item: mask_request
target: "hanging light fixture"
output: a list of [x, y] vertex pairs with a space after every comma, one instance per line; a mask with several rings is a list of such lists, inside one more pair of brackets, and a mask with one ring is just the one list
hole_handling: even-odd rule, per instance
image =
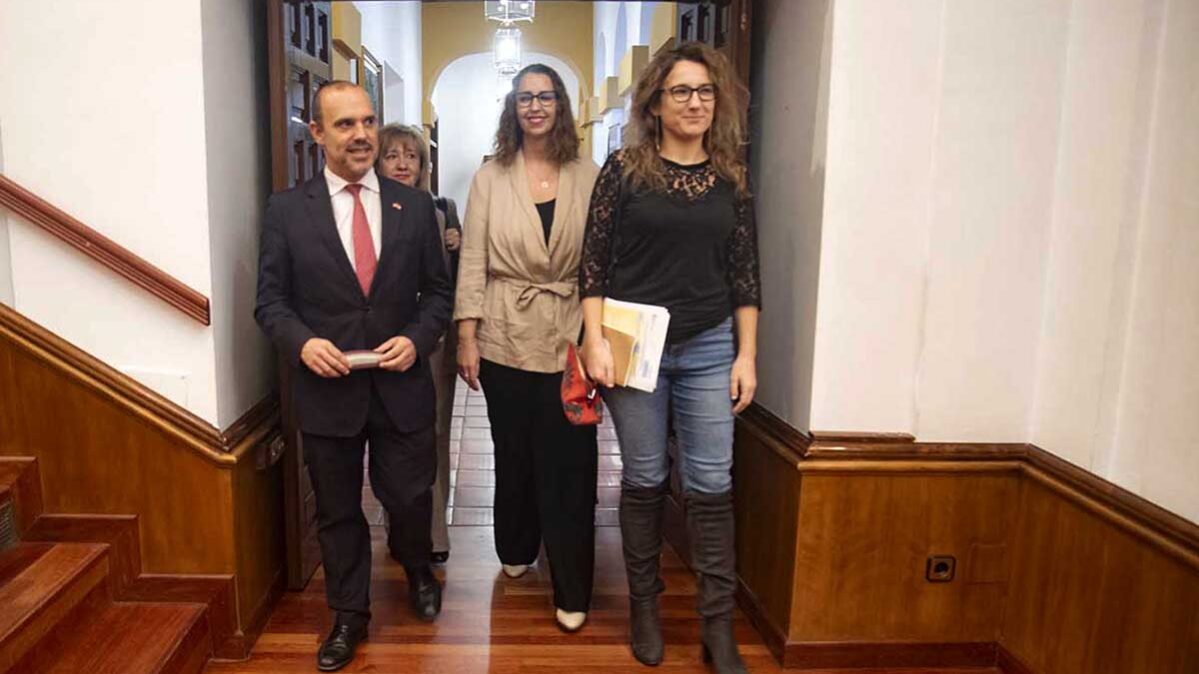
[[533, 22], [535, 13], [535, 0], [486, 0], [484, 4], [485, 19], [498, 21], [502, 25], [496, 32], [493, 42], [493, 64], [500, 76], [512, 76], [520, 70], [522, 53], [521, 46], [521, 31], [512, 24], [521, 21]]
[[519, 21], [533, 21], [535, 13], [535, 0], [485, 0], [484, 5], [484, 11], [486, 19], [498, 21], [506, 27], [512, 23]]
[[494, 66], [500, 75], [509, 76], [516, 74], [521, 69], [521, 31], [514, 27], [505, 27], [497, 30], [493, 42], [493, 60]]

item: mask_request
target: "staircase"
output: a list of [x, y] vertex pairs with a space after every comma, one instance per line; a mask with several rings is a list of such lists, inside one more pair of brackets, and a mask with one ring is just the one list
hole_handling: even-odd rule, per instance
[[136, 582], [141, 569], [136, 517], [44, 514], [36, 460], [0, 458], [0, 674], [194, 674], [202, 671], [213, 649], [207, 604], [139, 601]]

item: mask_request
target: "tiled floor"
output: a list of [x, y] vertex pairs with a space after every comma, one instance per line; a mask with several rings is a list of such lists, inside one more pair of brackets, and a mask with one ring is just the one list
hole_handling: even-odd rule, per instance
[[[447, 517], [451, 526], [489, 526], [493, 524], [493, 501], [495, 481], [493, 446], [483, 393], [470, 390], [464, 382], [457, 380], [451, 426], [450, 459], [450, 478], [451, 492]], [[596, 514], [596, 526], [618, 526], [619, 491], [621, 464], [619, 445], [609, 415], [605, 414], [604, 422], [599, 426], [599, 471], [597, 481], [598, 504]], [[367, 486], [364, 490], [364, 510], [371, 525], [382, 525], [383, 510]]]
[[[495, 482], [493, 446], [483, 393], [470, 390], [460, 379], [457, 383], [451, 426], [451, 470], [450, 475], [451, 493], [449, 504], [448, 520], [452, 526], [467, 526], [490, 525], [494, 522], [492, 506]], [[597, 526], [616, 526], [619, 500], [620, 468], [619, 446], [609, 417], [599, 428], [600, 470], [597, 483], [598, 499], [596, 522]]]

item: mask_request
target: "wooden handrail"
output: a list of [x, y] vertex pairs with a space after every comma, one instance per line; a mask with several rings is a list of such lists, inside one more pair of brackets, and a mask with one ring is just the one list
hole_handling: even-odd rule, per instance
[[210, 307], [208, 298], [23, 187], [0, 173], [0, 204], [85, 254], [109, 269], [141, 287], [203, 325], [211, 325]]

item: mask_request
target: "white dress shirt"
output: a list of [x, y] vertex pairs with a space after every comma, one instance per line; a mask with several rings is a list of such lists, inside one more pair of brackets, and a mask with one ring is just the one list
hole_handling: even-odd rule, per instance
[[[324, 172], [328, 186], [334, 216], [339, 237], [352, 266], [357, 272], [354, 250], [352, 228], [353, 230], [354, 196], [344, 188], [350, 183], [334, 173], [326, 166]], [[372, 167], [358, 182], [364, 187], [358, 194], [365, 210], [373, 245], [377, 259], [381, 251], [381, 226], [382, 216], [380, 190], [377, 175]]]

